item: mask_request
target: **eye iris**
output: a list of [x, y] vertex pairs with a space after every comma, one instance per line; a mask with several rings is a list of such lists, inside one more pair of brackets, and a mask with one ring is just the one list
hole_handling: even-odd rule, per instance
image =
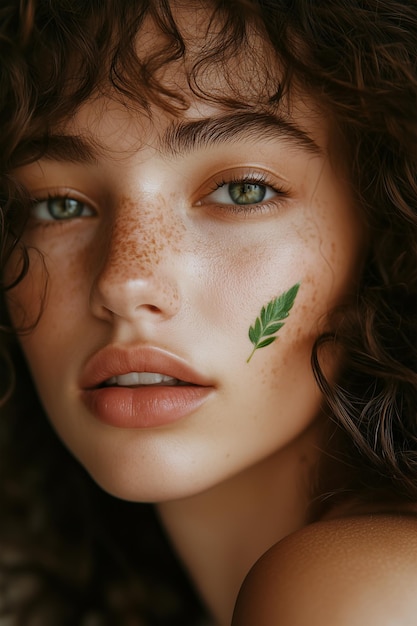
[[77, 217], [81, 215], [83, 209], [83, 205], [78, 201], [72, 198], [53, 198], [49, 199], [47, 204], [49, 213], [56, 219], [65, 219]]
[[238, 204], [251, 204], [261, 202], [264, 198], [266, 194], [266, 187], [255, 183], [243, 182], [231, 183], [229, 186], [229, 195], [234, 202]]

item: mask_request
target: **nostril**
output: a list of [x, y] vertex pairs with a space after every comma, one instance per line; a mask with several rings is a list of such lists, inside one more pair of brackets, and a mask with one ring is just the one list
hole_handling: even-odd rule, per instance
[[137, 312], [141, 311], [139, 310], [146, 311], [152, 314], [162, 314], [165, 307], [152, 304], [143, 303], [138, 305], [134, 308], [136, 312]]

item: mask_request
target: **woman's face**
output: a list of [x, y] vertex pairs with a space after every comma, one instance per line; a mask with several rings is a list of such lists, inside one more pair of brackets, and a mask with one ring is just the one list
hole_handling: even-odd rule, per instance
[[[153, 119], [104, 97], [87, 102], [50, 142], [50, 152], [42, 160], [20, 169], [18, 175], [37, 200], [23, 241], [32, 249], [29, 275], [9, 294], [9, 309], [16, 325], [33, 322], [39, 311], [46, 275], [48, 279], [43, 313], [35, 329], [20, 340], [44, 407], [58, 434], [95, 479], [108, 491], [127, 499], [160, 501], [184, 497], [202, 491], [253, 465], [295, 440], [319, 415], [321, 399], [310, 366], [311, 347], [326, 322], [326, 314], [352, 292], [361, 257], [360, 226], [338, 158], [329, 147], [332, 139], [326, 124], [306, 96], [268, 116], [253, 110], [236, 112], [195, 100], [180, 120], [155, 108]], [[297, 283], [301, 284], [293, 306], [273, 344], [253, 352], [248, 332], [265, 305]], [[222, 79], [213, 77], [217, 89]]]

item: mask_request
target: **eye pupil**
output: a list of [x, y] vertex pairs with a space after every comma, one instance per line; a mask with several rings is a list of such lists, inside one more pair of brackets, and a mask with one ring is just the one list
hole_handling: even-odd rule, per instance
[[83, 204], [77, 200], [72, 198], [50, 198], [47, 204], [49, 213], [56, 219], [61, 219], [72, 218], [80, 216], [83, 210]]
[[240, 182], [236, 183], [230, 183], [228, 191], [231, 198], [234, 202], [240, 205], [258, 203], [262, 201], [266, 194], [266, 187], [255, 183], [245, 182]]

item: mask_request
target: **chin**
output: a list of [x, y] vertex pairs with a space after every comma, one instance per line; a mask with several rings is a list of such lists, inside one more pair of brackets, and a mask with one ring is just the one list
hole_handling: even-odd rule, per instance
[[206, 471], [202, 477], [198, 476], [190, 468], [180, 467], [161, 468], [151, 467], [142, 468], [135, 466], [134, 462], [130, 464], [126, 460], [121, 463], [113, 463], [81, 462], [93, 480], [105, 491], [116, 498], [132, 502], [149, 503], [155, 504], [188, 498], [199, 494], [213, 487], [216, 482], [216, 477], [209, 477]]

